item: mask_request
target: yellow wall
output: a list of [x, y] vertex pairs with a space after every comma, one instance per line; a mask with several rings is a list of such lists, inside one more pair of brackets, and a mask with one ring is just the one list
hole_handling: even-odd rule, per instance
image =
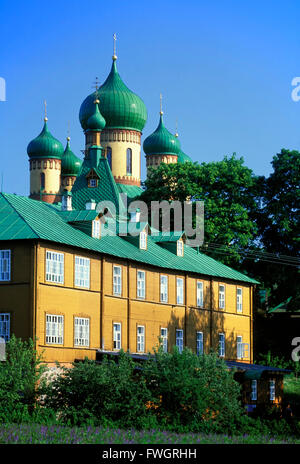
[[[140, 184], [141, 170], [140, 164], [141, 162], [141, 153], [140, 136], [141, 134], [135, 131], [122, 131], [112, 130], [110, 131], [103, 131], [101, 134], [101, 144], [104, 149], [111, 146], [112, 152], [112, 173], [116, 181], [121, 183], [125, 181], [126, 182], [136, 184]], [[132, 175], [128, 177], [126, 170], [126, 152], [129, 147], [132, 151]]]
[[61, 183], [61, 160], [51, 159], [46, 160], [42, 159], [43, 160], [30, 160], [30, 194], [39, 194], [41, 186], [41, 173], [45, 173], [45, 186], [44, 193], [57, 193], [60, 191]]
[[[151, 351], [158, 343], [161, 327], [168, 328], [168, 349], [175, 345], [175, 329], [184, 329], [184, 344], [196, 351], [196, 331], [202, 331], [204, 335], [204, 351], [209, 352], [210, 348], [218, 350], [218, 333], [224, 333], [226, 340], [226, 359], [236, 359], [236, 337], [241, 334], [244, 343], [250, 343], [250, 357], [242, 360], [248, 362], [252, 360], [252, 309], [250, 305], [250, 285], [244, 284], [238, 287], [243, 288], [243, 311], [240, 315], [236, 310], [236, 283], [229, 281], [218, 282], [205, 276], [186, 275], [171, 271], [157, 270], [153, 267], [131, 262], [101, 256], [89, 251], [77, 250], [61, 245], [40, 243], [36, 249], [28, 242], [18, 246], [15, 241], [13, 247], [8, 242], [8, 247], [12, 249], [12, 280], [9, 284], [1, 283], [0, 312], [12, 312], [12, 332], [18, 336], [38, 338], [38, 350], [44, 352], [44, 359], [48, 362], [58, 361], [68, 363], [86, 356], [95, 360], [97, 349], [113, 350], [113, 322], [121, 323], [122, 331], [122, 349], [137, 352], [137, 325], [145, 325], [145, 352]], [[45, 264], [47, 250], [64, 253], [64, 284], [58, 284], [46, 281]], [[51, 345], [46, 343], [46, 314], [64, 315], [64, 336], [63, 345]], [[74, 281], [75, 255], [90, 258], [90, 289], [77, 288]], [[90, 342], [88, 347], [74, 347], [74, 320], [76, 316], [90, 318]], [[113, 264], [122, 267], [122, 294], [118, 296], [113, 295]], [[137, 270], [144, 270], [146, 274], [146, 292], [145, 299], [138, 299], [137, 294]], [[168, 303], [160, 303], [160, 274], [168, 275]], [[180, 306], [176, 301], [176, 277], [184, 278], [184, 301]], [[196, 280], [203, 281], [204, 297], [203, 308], [196, 308]], [[226, 310], [218, 310], [218, 283], [224, 284], [226, 289]], [[35, 255], [37, 263], [37, 278], [34, 277], [34, 269]]]

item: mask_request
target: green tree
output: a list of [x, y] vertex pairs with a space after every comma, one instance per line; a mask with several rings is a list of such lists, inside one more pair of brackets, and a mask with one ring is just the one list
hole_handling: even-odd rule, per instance
[[[198, 164], [189, 162], [182, 164], [161, 164], [157, 169], [153, 169], [145, 182], [146, 189], [141, 198], [150, 205], [152, 200], [160, 201], [165, 200], [178, 200], [182, 202], [187, 199], [204, 201], [204, 242], [209, 246], [203, 249], [212, 256], [228, 264], [238, 265], [242, 260], [241, 248], [248, 248], [255, 242], [257, 233], [256, 212], [259, 208], [260, 179], [253, 174], [252, 170], [245, 166], [243, 158], [237, 158], [234, 153], [231, 157], [225, 157], [222, 161]], [[219, 245], [227, 247], [222, 249]]]
[[300, 305], [299, 259], [300, 227], [300, 214], [299, 210], [300, 200], [300, 152], [283, 149], [274, 157], [272, 162], [273, 172], [265, 179], [262, 197], [262, 207], [258, 216], [259, 233], [264, 251], [282, 256], [287, 256], [294, 259], [298, 258], [298, 268], [296, 261], [291, 265], [282, 265], [278, 262], [262, 262], [256, 265], [256, 273], [269, 291], [268, 306], [273, 307], [287, 300], [287, 309], [299, 309]]

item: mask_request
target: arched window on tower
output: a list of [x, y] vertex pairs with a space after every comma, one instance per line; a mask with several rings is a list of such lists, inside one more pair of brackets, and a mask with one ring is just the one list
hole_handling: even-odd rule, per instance
[[128, 148], [126, 154], [126, 171], [127, 175], [132, 175], [132, 152], [131, 148]]
[[111, 147], [107, 147], [107, 155], [106, 155], [108, 163], [111, 169], [112, 169], [112, 151]]
[[44, 190], [45, 188], [45, 175], [46, 174], [42, 173], [40, 175], [40, 184], [41, 190]]

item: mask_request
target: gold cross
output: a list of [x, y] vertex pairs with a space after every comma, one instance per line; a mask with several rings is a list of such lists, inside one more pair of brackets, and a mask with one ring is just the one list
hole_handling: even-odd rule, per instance
[[160, 94], [160, 114], [163, 115], [162, 106], [162, 94]]

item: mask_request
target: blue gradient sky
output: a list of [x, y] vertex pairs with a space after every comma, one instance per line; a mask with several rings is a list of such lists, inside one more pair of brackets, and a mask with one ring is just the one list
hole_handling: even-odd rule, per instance
[[[84, 147], [84, 137], [78, 118], [80, 104], [91, 91], [96, 76], [103, 82], [110, 71], [113, 42], [112, 35], [117, 32], [118, 70], [126, 85], [143, 99], [148, 109], [148, 120], [143, 133], [143, 139], [157, 127], [159, 108], [159, 93], [163, 94], [164, 121], [169, 130], [175, 132], [176, 121], [183, 151], [199, 162], [220, 160], [227, 154], [237, 153], [255, 173], [269, 175], [272, 157], [282, 148], [300, 150], [300, 104], [291, 100], [292, 78], [300, 75], [300, 62], [299, 1], [243, 1], [217, 0], [213, 2], [196, 0], [106, 1], [17, 1], [12, 2], [0, 0], [0, 76], [5, 78], [7, 87], [7, 102], [0, 102], [0, 152], [4, 191], [25, 195], [29, 195], [29, 174], [26, 148], [30, 140], [40, 133], [43, 123], [43, 101], [47, 99], [49, 130], [65, 145], [69, 121], [72, 149], [78, 156]], [[142, 156], [142, 177], [145, 178], [145, 160]]]

